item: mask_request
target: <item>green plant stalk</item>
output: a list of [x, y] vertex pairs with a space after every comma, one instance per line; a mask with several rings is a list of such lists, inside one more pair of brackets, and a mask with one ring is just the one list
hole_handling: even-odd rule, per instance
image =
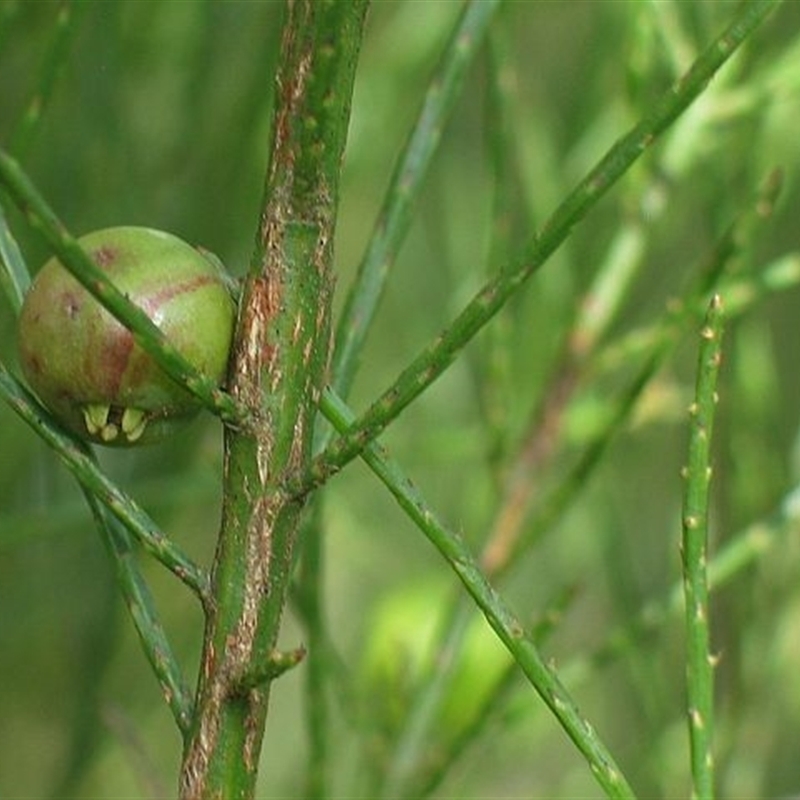
[[[480, 561], [490, 578], [495, 570], [502, 570], [524, 523], [525, 515], [518, 512], [528, 504], [536, 481], [531, 481], [531, 472], [555, 445], [558, 437], [553, 435], [556, 420], [581, 374], [577, 360], [592, 349], [620, 306], [642, 250], [641, 222], [634, 220], [628, 223], [612, 244], [605, 263], [580, 306], [582, 311], [569, 337], [562, 364], [554, 371], [553, 391], [531, 426], [531, 431], [510, 466], [505, 466], [506, 479], [500, 487], [501, 503]], [[492, 214], [492, 241], [488, 260], [490, 271], [507, 261], [512, 212], [510, 190], [517, 173], [513, 156], [514, 145], [509, 114], [514, 67], [509, 60], [507, 34], [501, 25], [502, 15], [493, 29], [487, 62], [488, 86], [487, 126], [489, 151], [495, 183]], [[416, 692], [393, 751], [382, 796], [397, 796], [421, 762], [428, 758], [430, 736], [462, 645], [462, 637], [471, 614], [469, 605], [461, 601], [452, 607], [446, 637], [438, 643], [436, 665]], [[503, 443], [508, 415], [502, 410], [507, 402], [508, 374], [504, 345], [509, 334], [505, 317], [501, 312], [486, 332], [489, 336], [483, 363], [474, 365], [476, 389], [490, 433], [490, 459], [496, 465], [509, 446]], [[546, 431], [540, 439], [535, 432]]]
[[[59, 498], [46, 507], [11, 510], [4, 510], [2, 517], [4, 530], [0, 540], [0, 557], [23, 543], [44, 542], [57, 540], [64, 528], [74, 527], [85, 519], [85, 506], [83, 500], [72, 496]], [[165, 481], [163, 475], [157, 473], [150, 477], [137, 480], [137, 501], [144, 507], [151, 509], [150, 514], [157, 515], [159, 511], [190, 506], [199, 494], [213, 491], [216, 477], [207, 464], [199, 464]]]
[[327, 688], [329, 678], [330, 656], [327, 628], [323, 605], [323, 586], [324, 562], [322, 505], [320, 497], [315, 497], [303, 533], [303, 550], [293, 596], [304, 626], [308, 652], [305, 668], [305, 718], [309, 752], [307, 761], [305, 797], [309, 800], [322, 800], [329, 795], [329, 722]]
[[[492, 577], [500, 577], [516, 559], [522, 550], [530, 546], [547, 529], [551, 527], [586, 483], [616, 434], [627, 422], [643, 390], [666, 359], [692, 316], [696, 304], [692, 299], [674, 310], [668, 310], [658, 326], [659, 336], [653, 338], [648, 357], [627, 390], [617, 401], [607, 423], [586, 448], [579, 459], [552, 493], [546, 497], [532, 523], [525, 523], [526, 515], [520, 516], [519, 527], [525, 526], [525, 537], [513, 537], [511, 541], [501, 541], [493, 535], [488, 542], [481, 559], [482, 565]], [[438, 668], [414, 705], [397, 747], [394, 787], [386, 796], [392, 796], [392, 792], [411, 771], [426, 742], [425, 730], [434, 722], [437, 705], [435, 698], [438, 692], [440, 701], [443, 689], [447, 684], [448, 664], [456, 663], [454, 658], [440, 660]], [[737, 224], [733, 224], [725, 233], [712, 251], [707, 262], [699, 272], [695, 285], [688, 290], [689, 298], [705, 297], [709, 289], [717, 283], [725, 267], [736, 252]], [[464, 631], [469, 609], [453, 610], [453, 624], [448, 629], [447, 641], [440, 643], [439, 652], [453, 655], [461, 645], [458, 631]], [[602, 329], [598, 326], [586, 335], [582, 348], [591, 347]], [[583, 318], [578, 318], [577, 324], [582, 331]]]
[[[614, 629], [603, 642], [586, 655], [570, 659], [561, 670], [562, 679], [574, 687], [596, 676], [598, 670], [612, 663], [631, 648], [641, 646], [648, 636], [662, 628], [669, 619], [684, 610], [683, 582], [675, 584], [663, 599], [649, 601], [638, 612], [632, 622]], [[746, 569], [776, 545], [782, 535], [787, 535], [796, 528], [800, 519], [800, 491], [796, 488], [785, 496], [774, 513], [766, 520], [757, 522], [740, 532], [715, 554], [708, 564], [708, 584], [711, 591], [717, 591]], [[438, 769], [434, 768], [428, 778], [423, 778], [418, 790], [409, 795], [423, 797], [435, 790], [439, 778]], [[470, 737], [470, 732], [466, 730], [451, 745], [453, 749], [448, 748], [445, 759], [457, 757], [457, 749], [468, 742], [461, 739]], [[460, 617], [456, 614], [454, 624], [458, 625]], [[449, 631], [451, 626], [444, 626]]]
[[150, 592], [137, 566], [130, 538], [125, 530], [114, 520], [91, 492], [83, 490], [104, 542], [116, 568], [117, 582], [133, 621], [147, 659], [160, 685], [165, 699], [181, 732], [185, 737], [190, 724], [192, 709], [192, 698], [165, 632], [158, 618]]
[[572, 229], [616, 182], [701, 93], [715, 73], [753, 31], [779, 0], [750, 0], [737, 12], [729, 25], [694, 63], [692, 67], [656, 104], [653, 111], [613, 145], [607, 153], [561, 204], [517, 260], [483, 287], [449, 326], [417, 356], [388, 389], [355, 421], [351, 428], [316, 457], [306, 478], [307, 486], [320, 484], [354, 458], [398, 416], [405, 407], [437, 379], [454, 360], [460, 351], [537, 269], [543, 265], [568, 236]]
[[30, 277], [19, 248], [8, 226], [2, 205], [0, 203], [0, 267], [0, 281], [16, 317], [21, 309], [25, 294], [30, 284]]
[[[533, 469], [540, 469], [552, 455], [566, 406], [580, 384], [596, 373], [597, 345], [617, 315], [642, 258], [644, 239], [641, 221], [637, 218], [624, 225], [610, 246], [606, 259], [580, 303], [581, 310], [573, 324], [560, 360], [553, 372], [552, 389], [546, 396], [514, 461], [509, 469], [500, 512], [492, 526], [482, 557], [483, 567], [492, 575], [501, 572], [519, 551], [518, 540], [527, 520], [527, 508], [535, 494], [530, 476]], [[563, 480], [555, 491], [558, 502], [547, 501], [542, 505], [552, 508], [542, 517], [549, 520], [563, 508], [573, 494], [574, 487], [583, 484], [607, 441], [618, 427], [625, 423], [636, 399], [678, 340], [683, 331], [705, 312], [708, 293], [719, 285], [735, 260], [741, 260], [770, 217], [782, 185], [781, 174], [775, 170], [760, 186], [750, 206], [741, 211], [720, 237], [697, 273], [697, 278], [684, 292], [680, 304], [676, 303], [653, 326], [645, 354], [648, 361], [624, 401], [614, 405], [609, 423], [587, 448], [573, 480]], [[544, 528], [540, 525], [527, 526], [526, 544], [530, 544]], [[759, 275], [756, 280], [774, 286], [774, 278]], [[636, 360], [632, 355], [619, 364], [626, 367]]]
[[40, 231], [63, 265], [111, 314], [131, 331], [135, 342], [145, 350], [167, 374], [195, 395], [202, 403], [229, 424], [242, 425], [248, 420], [242, 406], [232, 397], [188, 362], [169, 341], [144, 310], [134, 304], [108, 280], [105, 272], [93, 262], [49, 206], [17, 162], [0, 148], [0, 183], [32, 226]]
[[[534, 472], [541, 472], [556, 450], [565, 412], [585, 375], [587, 361], [593, 355], [599, 340], [614, 319], [629, 289], [632, 277], [640, 264], [644, 246], [639, 224], [626, 224], [612, 243], [605, 263], [579, 304], [580, 308], [567, 337], [542, 404], [534, 411], [525, 436], [507, 470], [499, 506], [482, 554], [482, 564], [490, 575], [502, 573], [519, 551], [519, 541], [525, 527], [529, 507], [536, 494], [537, 481], [531, 479]], [[627, 420], [636, 398], [654, 372], [649, 369], [629, 397], [618, 405], [608, 426], [587, 451], [584, 457], [586, 468], [576, 482], [565, 481], [558, 490], [564, 498], [557, 508], [563, 508], [575, 489], [583, 482], [605, 448], [605, 444]], [[595, 455], [590, 452], [597, 444], [600, 448]], [[528, 545], [534, 537], [529, 535], [525, 539]]]
[[690, 410], [691, 419], [688, 464], [685, 470], [685, 488], [682, 522], [683, 533], [681, 551], [684, 575], [685, 617], [687, 640], [687, 698], [694, 799], [712, 800], [714, 795], [712, 744], [713, 724], [713, 675], [714, 659], [710, 650], [707, 562], [709, 491], [711, 476], [711, 440], [717, 395], [716, 388], [721, 359], [722, 305], [719, 295], [714, 295], [701, 332], [695, 398]]
[[[209, 598], [209, 581], [206, 575], [164, 537], [153, 523], [146, 520], [143, 515], [101, 472], [88, 447], [59, 432], [33, 398], [6, 371], [4, 365], [0, 364], [0, 392], [7, 401], [62, 457], [82, 485], [84, 496], [91, 510], [99, 531], [115, 566], [117, 581], [139, 637], [146, 657], [161, 687], [163, 695], [182, 734], [186, 735], [191, 717], [192, 699], [165, 632], [158, 618], [149, 590], [138, 568], [126, 527], [136, 534], [146, 549], [186, 582], [204, 603]], [[3, 262], [2, 276], [8, 276], [14, 313], [18, 314], [30, 280], [29, 272], [0, 207], [0, 256]], [[125, 518], [113, 519], [101, 501], [101, 495], [92, 490], [81, 475], [84, 471], [93, 475], [96, 482], [107, 484], [106, 498], [115, 492], [123, 502], [117, 504]], [[67, 786], [75, 773], [71, 770], [66, 773], [64, 780]], [[156, 532], [151, 546], [147, 544]]]
[[[516, 89], [518, 82], [517, 68], [511, 56], [511, 37], [506, 15], [500, 14], [487, 42], [486, 68], [487, 90], [485, 117], [487, 158], [492, 176], [491, 225], [489, 248], [486, 260], [487, 277], [509, 261], [514, 219], [530, 219], [530, 209], [517, 201], [514, 190], [520, 168], [512, 109], [519, 98]], [[489, 434], [487, 455], [495, 480], [499, 479], [508, 444], [512, 377], [511, 351], [512, 325], [509, 314], [498, 314], [493, 325], [487, 331], [486, 345], [473, 360], [472, 375], [477, 399]]]
[[154, 557], [176, 576], [195, 593], [205, 606], [210, 602], [210, 586], [208, 577], [203, 569], [197, 565], [168, 538], [139, 506], [103, 474], [83, 444], [67, 436], [35, 399], [8, 371], [0, 362], [0, 395], [8, 404], [48, 445], [61, 459], [86, 491], [99, 499], [122, 524], [139, 542], [147, 553]]
[[[433, 666], [416, 686], [399, 733], [391, 743], [391, 752], [376, 795], [382, 798], [406, 796], [420, 766], [430, 759], [430, 741], [457, 664], [464, 637], [475, 612], [471, 599], [461, 594], [449, 600], [436, 650]], [[515, 200], [513, 189], [519, 170], [515, 150], [512, 114], [515, 67], [511, 58], [506, 19], [501, 12], [496, 18], [487, 42], [486, 70], [487, 96], [485, 113], [486, 149], [492, 177], [491, 234], [486, 266], [489, 276], [508, 261]], [[498, 475], [507, 446], [510, 366], [508, 354], [510, 323], [508, 316], [500, 313], [486, 333], [485, 348], [470, 351], [470, 368], [483, 422], [488, 430], [488, 457], [490, 466]], [[518, 211], [521, 218], [527, 218], [526, 210]]]
[[[126, 527], [134, 534], [146, 551], [159, 560], [193, 590], [204, 603], [209, 597], [208, 578], [180, 550], [165, 537], [143, 511], [105, 477], [83, 444], [75, 442], [64, 435], [29, 394], [0, 363], [0, 394], [8, 403], [47, 443], [62, 459], [81, 485], [103, 538], [116, 565], [118, 581], [147, 658], [161, 686], [165, 698], [182, 733], [186, 732], [190, 718], [191, 700], [179, 667], [153, 606], [149, 591], [136, 565]], [[118, 528], [108, 516], [109, 511], [121, 523]]]
[[[345, 143], [355, 71], [367, 6], [366, 0], [300, 0], [288, 4], [277, 77], [272, 149], [256, 246], [242, 294], [231, 372], [231, 392], [258, 420], [253, 430], [226, 430], [223, 519], [213, 570], [214, 603], [208, 615], [197, 693], [196, 710], [184, 755], [180, 783], [180, 798], [219, 798], [243, 800], [254, 795], [272, 676], [269, 663], [275, 660], [275, 646], [290, 579], [303, 498], [288, 493], [285, 486], [308, 468], [313, 440], [313, 424], [329, 351], [333, 244], [341, 161]], [[263, 683], [255, 685], [254, 676], [263, 676]]]
[[[796, 530], [800, 519], [800, 491], [796, 488], [786, 495], [776, 510], [768, 519], [757, 522], [740, 532], [715, 554], [708, 564], [708, 589], [715, 592], [745, 570], [777, 544], [781, 536]], [[648, 635], [662, 628], [669, 619], [684, 610], [684, 593], [683, 582], [679, 582], [663, 599], [649, 602], [638, 612], [633, 622], [615, 630], [588, 655], [572, 659], [565, 664], [561, 671], [563, 679], [571, 685], [581, 684], [597, 676], [597, 670], [607, 666], [632, 647], [640, 647]], [[434, 790], [445, 773], [439, 774], [438, 764], [412, 796], [426, 797]], [[456, 757], [460, 748], [469, 741], [470, 731], [466, 730], [449, 745], [441, 767], [443, 771], [446, 762]], [[494, 698], [489, 697], [484, 712], [490, 713], [489, 705]], [[505, 674], [496, 687], [501, 692]]]
[[468, 69], [473, 62], [495, 13], [500, 5], [499, 0], [467, 0], [428, 86], [422, 106], [395, 168], [381, 209], [355, 279], [350, 289], [337, 327], [336, 344], [333, 361], [333, 384], [338, 394], [347, 396], [358, 366], [357, 361], [369, 328], [387, 283], [389, 272], [407, 232], [429, 168], [440, 141], [443, 130], [462, 89]]
[[[576, 705], [557, 675], [546, 663], [523, 626], [499, 594], [493, 589], [461, 537], [442, 523], [394, 461], [374, 442], [361, 453], [364, 461], [389, 490], [403, 509], [447, 561], [491, 626], [542, 699], [561, 724], [589, 765], [596, 780], [609, 798], [635, 798], [634, 793], [611, 755], [588, 722], [580, 713]], [[353, 416], [345, 404], [329, 390], [320, 399], [320, 410], [338, 431], [344, 431], [352, 424]]]
[[[431, 730], [438, 718], [446, 694], [452, 686], [452, 671], [458, 664], [465, 635], [475, 615], [475, 606], [470, 597], [461, 593], [449, 607], [440, 628], [443, 634], [437, 648], [428, 674], [416, 693], [398, 743], [395, 747], [379, 794], [380, 798], [414, 797], [421, 798], [429, 796], [446, 777], [452, 765], [471, 742], [480, 736], [510, 689], [518, 683], [519, 665], [512, 659], [471, 720], [443, 744], [431, 747]], [[575, 593], [571, 590], [564, 592], [533, 627], [530, 638], [540, 648]], [[431, 751], [436, 752], [436, 758], [431, 758]]]

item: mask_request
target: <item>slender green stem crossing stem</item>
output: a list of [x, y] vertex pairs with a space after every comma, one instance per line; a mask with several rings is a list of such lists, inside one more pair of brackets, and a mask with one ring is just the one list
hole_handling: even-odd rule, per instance
[[[634, 793], [613, 758], [588, 722], [582, 715], [556, 673], [548, 666], [515, 614], [487, 580], [462, 538], [443, 524], [399, 467], [382, 448], [373, 442], [361, 453], [364, 461], [389, 490], [404, 510], [447, 561], [535, 689], [559, 721], [578, 749], [586, 759], [597, 781], [610, 798], [635, 798]], [[332, 392], [326, 390], [320, 402], [321, 411], [337, 430], [344, 431], [352, 424], [353, 416], [345, 404]]]
[[208, 576], [164, 534], [149, 516], [102, 472], [82, 444], [66, 436], [34, 398], [8, 371], [0, 362], [0, 395], [9, 405], [59, 456], [86, 491], [97, 497], [122, 524], [132, 533], [146, 551], [160, 562], [184, 583], [207, 605], [210, 601], [210, 588]]
[[685, 471], [685, 489], [683, 513], [682, 561], [683, 565], [687, 643], [687, 679], [688, 713], [693, 781], [693, 797], [703, 800], [713, 800], [713, 759], [711, 747], [713, 728], [713, 659], [710, 649], [707, 562], [707, 553], [711, 448], [711, 438], [717, 398], [716, 387], [721, 359], [722, 305], [719, 296], [714, 295], [701, 332], [695, 399], [690, 410], [691, 419], [688, 464]]
[[492, 319], [525, 280], [535, 273], [565, 240], [573, 228], [597, 202], [698, 96], [715, 73], [755, 29], [779, 0], [751, 0], [739, 10], [730, 24], [696, 61], [688, 72], [656, 104], [653, 111], [613, 145], [606, 154], [555, 211], [539, 233], [516, 261], [484, 286], [447, 329], [421, 352], [396, 380], [341, 437], [330, 445], [315, 460], [306, 480], [309, 486], [321, 483], [351, 460], [395, 419], [408, 404], [436, 380], [480, 329]]
[[298, 571], [293, 598], [304, 626], [308, 652], [305, 664], [305, 717], [309, 751], [306, 785], [306, 797], [310, 800], [322, 800], [329, 795], [330, 734], [327, 687], [330, 669], [330, 651], [327, 632], [323, 591], [324, 559], [322, 509], [321, 498], [317, 497], [313, 503], [303, 534], [303, 546], [302, 557]]
[[8, 225], [2, 206], [0, 204], [0, 283], [3, 287], [15, 314], [18, 314], [30, 283], [30, 277], [18, 246]]
[[[769, 180], [750, 207], [746, 208], [722, 234], [700, 266], [691, 273], [697, 277], [683, 294], [683, 302], [668, 309], [653, 325], [653, 333], [648, 340], [648, 354], [628, 391], [614, 402], [606, 423], [583, 451], [579, 459], [550, 494], [545, 495], [532, 521], [516, 507], [507, 516], [516, 520], [521, 536], [495, 537], [494, 532], [503, 531], [507, 508], [503, 501], [481, 558], [482, 566], [492, 579], [497, 579], [542, 535], [552, 527], [589, 481], [593, 471], [619, 430], [627, 424], [644, 388], [681, 339], [684, 331], [694, 326], [700, 317], [702, 305], [707, 304], [709, 292], [721, 282], [758, 228], [756, 220], [763, 222], [776, 193]], [[429, 673], [417, 695], [394, 749], [395, 754], [390, 764], [392, 786], [387, 797], [418, 767], [428, 746], [428, 735], [435, 722], [443, 691], [452, 678], [451, 668], [463, 643], [458, 635], [470, 615], [463, 603], [445, 627], [447, 640], [438, 642], [436, 668]], [[591, 309], [590, 316], [577, 318], [571, 340], [580, 340], [580, 357], [591, 362], [595, 343], [613, 315], [612, 310], [619, 302], [620, 284], [616, 282], [611, 288], [590, 287], [589, 295], [603, 300], [584, 304]], [[786, 288], [786, 281], [796, 281], [796, 271], [789, 263], [737, 280], [751, 283], [754, 279], [776, 289]], [[625, 361], [627, 365], [640, 361], [641, 352]], [[523, 468], [517, 472], [522, 482], [529, 473]], [[746, 295], [752, 298], [757, 293], [750, 291]], [[567, 374], [568, 366], [559, 374]]]
[[55, 18], [51, 41], [45, 52], [40, 68], [36, 88], [31, 96], [23, 113], [19, 119], [12, 135], [10, 149], [19, 158], [31, 146], [45, 110], [51, 97], [60, 72], [64, 67], [74, 35], [87, 4], [66, 0], [62, 0]]
[[127, 532], [118, 522], [110, 517], [105, 507], [101, 505], [96, 495], [85, 489], [84, 493], [115, 566], [119, 585], [147, 659], [161, 686], [164, 697], [182, 734], [186, 735], [190, 724], [193, 701], [190, 693], [163, 627], [158, 618], [150, 591], [137, 565], [130, 538]]

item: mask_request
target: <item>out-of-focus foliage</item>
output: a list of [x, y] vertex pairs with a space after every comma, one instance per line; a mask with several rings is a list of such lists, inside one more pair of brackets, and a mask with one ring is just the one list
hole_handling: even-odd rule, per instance
[[[63, 3], [0, 1], [0, 143], [15, 143], [20, 160], [74, 234], [120, 224], [159, 227], [214, 251], [237, 274], [250, 257], [269, 145], [272, 81], [283, 10], [275, 2], [98, 1], [72, 4], [72, 29], [39, 122], [20, 140], [19, 123], [38, 92]], [[108, 562], [76, 484], [9, 408], [0, 410], [0, 796], [157, 797], [173, 794], [181, 742], [118, 598]], [[755, 272], [798, 247], [797, 120], [800, 116], [800, 4], [786, 3], [668, 137], [612, 191], [509, 309], [500, 455], [513, 451], [546, 387], [576, 305], [625, 222], [641, 218], [643, 256], [628, 300], [608, 339], [653, 321], [774, 167], [784, 169], [784, 188], [773, 220], [763, 226], [746, 263]], [[580, 177], [684, 69], [727, 20], [735, 4], [702, 2], [509, 3], [500, 13], [500, 33], [514, 69], [510, 117], [516, 174], [509, 249], [524, 243]], [[620, 435], [570, 511], [509, 576], [506, 589], [524, 617], [533, 619], [564, 587], [577, 586], [575, 598], [549, 647], [560, 663], [586, 652], [677, 580], [681, 467], [695, 342], [689, 330], [684, 345], [650, 384], [633, 423]], [[359, 702], [336, 705], [336, 788], [345, 794], [360, 790], [358, 728], [364, 718], [391, 743], [409, 686], [429, 667], [432, 629], [440, 621], [419, 598], [438, 604], [453, 588], [451, 575], [376, 483], [357, 464], [326, 489], [326, 615]], [[800, 551], [795, 530], [714, 597], [713, 639], [722, 659], [718, 672], [720, 783], [726, 797], [765, 796], [800, 792], [795, 743], [799, 720]], [[473, 69], [442, 145], [366, 352], [351, 404], [361, 408], [448, 322], [486, 277], [493, 179], [486, 148], [486, 56]], [[791, 290], [766, 299], [729, 326], [716, 451], [714, 548], [775, 509], [800, 476], [795, 444], [800, 410], [799, 291]], [[340, 297], [354, 272], [398, 153], [460, 3], [374, 2], [362, 53], [343, 180], [337, 252]], [[577, 694], [643, 796], [687, 794], [681, 630], [675, 621], [633, 646], [612, 666], [594, 669]], [[480, 406], [480, 346], [459, 363], [388, 431], [385, 440], [437, 509], [479, 549], [493, 518], [497, 483]], [[590, 796], [597, 790], [582, 763], [521, 681], [498, 718], [443, 783], [442, 796]], [[133, 454], [102, 453], [102, 465], [195, 557], [210, 564], [220, 511], [221, 430], [207, 417], [178, 441]], [[259, 796], [303, 796], [302, 666], [275, 684]], [[192, 679], [202, 636], [202, 616], [183, 588], [155, 565], [147, 564], [160, 612]], [[585, 443], [625, 371], [590, 384], [569, 410], [563, 460]], [[32, 269], [48, 257], [43, 242], [7, 204], [3, 207]], [[12, 307], [0, 297], [0, 358], [16, 364]], [[481, 634], [474, 633], [455, 688], [469, 696], [470, 672], [480, 673]], [[438, 732], [445, 740], [475, 702], [450, 696]], [[290, 616], [285, 643], [294, 647], [304, 634]], [[529, 479], [550, 486], [560, 475], [556, 467]], [[487, 649], [485, 670], [499, 670], [497, 652]]]

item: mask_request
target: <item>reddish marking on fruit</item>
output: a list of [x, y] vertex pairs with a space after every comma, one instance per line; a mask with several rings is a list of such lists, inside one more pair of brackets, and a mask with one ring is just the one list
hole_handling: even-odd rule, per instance
[[104, 245], [92, 251], [92, 257], [96, 264], [101, 267], [106, 267], [113, 263], [117, 258], [118, 252], [116, 248], [106, 245]]
[[220, 281], [214, 276], [210, 275], [202, 275], [192, 279], [172, 285], [164, 286], [152, 294], [148, 294], [146, 298], [142, 298], [141, 305], [148, 313], [152, 310], [159, 308], [167, 303], [175, 297], [182, 294], [186, 294], [199, 289], [209, 284], [215, 284]]

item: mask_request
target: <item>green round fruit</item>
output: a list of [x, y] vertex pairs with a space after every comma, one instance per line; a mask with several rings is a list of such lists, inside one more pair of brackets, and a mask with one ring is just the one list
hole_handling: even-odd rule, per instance
[[[201, 407], [197, 399], [167, 376], [149, 355], [134, 342], [132, 334], [106, 310], [53, 258], [42, 267], [25, 298], [18, 323], [19, 347], [23, 372], [35, 392], [61, 423], [78, 436], [100, 444], [124, 446], [161, 440], [194, 416]], [[82, 236], [79, 243], [122, 293], [144, 310], [186, 360], [212, 380], [220, 384], [225, 378], [235, 319], [235, 307], [222, 272], [210, 258], [171, 234], [141, 227], [115, 227]]]

